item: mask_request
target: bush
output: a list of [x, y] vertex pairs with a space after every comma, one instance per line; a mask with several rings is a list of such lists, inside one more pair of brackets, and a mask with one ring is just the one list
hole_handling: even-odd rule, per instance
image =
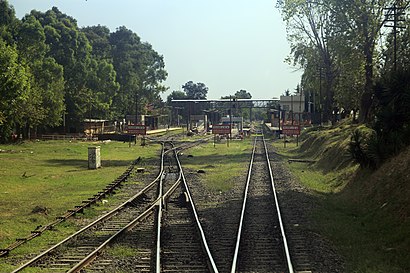
[[348, 148], [348, 149], [353, 159], [363, 167], [372, 168], [376, 168], [379, 164], [380, 159], [378, 150], [379, 144], [378, 146], [377, 136], [374, 131], [366, 128], [367, 130], [362, 128], [358, 128], [352, 133]]

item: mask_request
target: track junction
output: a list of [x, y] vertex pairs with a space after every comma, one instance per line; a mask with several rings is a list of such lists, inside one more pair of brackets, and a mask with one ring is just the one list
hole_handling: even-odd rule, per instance
[[[294, 232], [286, 234], [287, 223], [281, 217], [280, 197], [275, 190], [275, 180], [269, 157], [269, 152], [262, 130], [254, 136], [254, 142], [246, 180], [242, 185], [243, 193], [231, 212], [225, 213], [226, 219], [220, 219], [226, 236], [212, 236], [208, 223], [203, 224], [203, 219], [207, 218], [206, 210], [198, 209], [196, 203], [200, 203], [190, 188], [191, 184], [179, 160], [180, 151], [203, 143], [210, 139], [203, 138], [197, 141], [185, 143], [171, 138], [151, 138], [147, 140], [160, 142], [162, 146], [158, 175], [142, 189], [116, 208], [107, 213], [69, 237], [17, 267], [13, 272], [24, 272], [27, 268], [42, 270], [46, 272], [114, 272], [119, 270], [128, 272], [314, 272], [309, 260], [307, 243], [303, 243], [303, 236]], [[137, 250], [135, 255], [126, 261], [120, 261], [112, 258], [104, 249], [114, 246], [130, 247]], [[298, 218], [286, 209], [287, 219]]]

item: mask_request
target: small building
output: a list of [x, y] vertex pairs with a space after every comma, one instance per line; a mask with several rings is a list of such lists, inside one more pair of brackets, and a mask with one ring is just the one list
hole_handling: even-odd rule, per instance
[[232, 121], [232, 126], [237, 126], [238, 130], [241, 132], [243, 129], [243, 117], [232, 117], [226, 116], [228, 117], [223, 117], [221, 118], [221, 122], [224, 124], [230, 124]]
[[301, 113], [305, 112], [305, 96], [302, 94], [298, 94], [296, 95], [284, 96], [280, 96], [280, 99], [279, 104], [281, 105], [281, 109], [286, 111], [289, 112], [297, 113]]
[[[292, 124], [295, 122], [300, 123], [305, 122], [306, 118], [305, 99], [305, 98], [304, 94], [302, 94], [298, 93], [298, 94], [287, 96], [280, 96], [280, 98], [279, 103], [281, 107], [282, 113], [280, 118], [285, 120], [283, 121], [285, 122], [291, 122]], [[282, 114], [284, 114], [284, 117], [282, 117]], [[275, 117], [279, 119], [279, 116]]]
[[110, 127], [109, 122], [108, 120], [90, 119], [85, 119], [84, 122], [84, 132], [86, 135], [103, 134], [106, 130], [107, 127]]

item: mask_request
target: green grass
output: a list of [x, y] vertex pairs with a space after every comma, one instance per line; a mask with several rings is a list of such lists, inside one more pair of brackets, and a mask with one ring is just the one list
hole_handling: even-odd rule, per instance
[[229, 148], [225, 142], [217, 143], [214, 148], [213, 142], [208, 144], [195, 147], [186, 152], [188, 154], [194, 156], [190, 158], [186, 156], [182, 158], [182, 167], [194, 170], [204, 170], [203, 180], [207, 188], [213, 191], [226, 191], [232, 188], [236, 180], [236, 178], [245, 173], [250, 159], [250, 154], [252, 147], [252, 143], [250, 139], [246, 139], [242, 141], [229, 141]]
[[[93, 143], [77, 141], [42, 141], [40, 142], [27, 142], [16, 145], [0, 145], [0, 196], [0, 248], [6, 247], [17, 238], [28, 236], [37, 226], [47, 224], [54, 221], [55, 217], [61, 215], [68, 209], [72, 208], [102, 189], [126, 170], [133, 160], [140, 156], [144, 159], [156, 158], [160, 145], [151, 145], [144, 147], [138, 145], [129, 147], [128, 143], [115, 142], [101, 143], [97, 142]], [[39, 247], [43, 244], [47, 244], [47, 236], [54, 238], [62, 238], [73, 231], [75, 227], [67, 221], [66, 225], [58, 225], [58, 231], [49, 231], [32, 241], [33, 247]], [[88, 146], [101, 145], [101, 156], [102, 168], [95, 170], [88, 170]], [[16, 250], [11, 253], [29, 253], [31, 242]], [[37, 206], [47, 208], [47, 213], [33, 213], [32, 210]], [[86, 211], [86, 216], [92, 216], [96, 213]], [[0, 261], [0, 268], [6, 268], [7, 266]]]
[[408, 184], [400, 182], [407, 180], [403, 176], [392, 179], [393, 174], [387, 174], [393, 169], [397, 169], [392, 173], [401, 176], [400, 172], [408, 173], [399, 169], [399, 162], [408, 162], [408, 158], [397, 159], [397, 161], [375, 173], [369, 170], [362, 170], [346, 156], [346, 148], [350, 138], [350, 134], [358, 125], [343, 124], [339, 126], [326, 128], [311, 128], [301, 138], [305, 140], [298, 148], [294, 142], [287, 143], [287, 148], [283, 148], [283, 140], [276, 141], [272, 144], [285, 161], [290, 158], [298, 158], [316, 160], [315, 164], [301, 163], [295, 163], [287, 164], [293, 175], [305, 186], [314, 191], [320, 208], [312, 213], [315, 230], [329, 239], [336, 247], [345, 260], [346, 264], [346, 272], [375, 273], [399, 273], [410, 272], [410, 228], [409, 221], [398, 217], [398, 209], [405, 210], [404, 200], [394, 188], [388, 185], [395, 185], [402, 188], [401, 193], [406, 195]]
[[132, 257], [137, 255], [138, 254], [138, 250], [137, 249], [125, 246], [117, 245], [111, 246], [113, 247], [108, 248], [108, 254], [113, 256], [116, 257], [122, 258], [127, 257]]
[[294, 175], [296, 175], [305, 186], [318, 192], [326, 193], [333, 192], [337, 191], [341, 185], [342, 182], [340, 181], [335, 173], [329, 172], [325, 174], [319, 171], [309, 168], [310, 164], [306, 163], [291, 163], [290, 167]]
[[399, 273], [410, 272], [409, 254], [410, 230], [408, 226], [404, 225], [399, 222], [381, 207], [376, 207], [371, 209], [349, 202], [337, 195], [325, 197], [322, 201], [322, 205], [319, 210], [314, 212], [313, 216], [317, 223], [316, 229], [327, 236], [337, 247], [346, 260], [346, 272], [375, 273], [375, 272], [386, 273]]

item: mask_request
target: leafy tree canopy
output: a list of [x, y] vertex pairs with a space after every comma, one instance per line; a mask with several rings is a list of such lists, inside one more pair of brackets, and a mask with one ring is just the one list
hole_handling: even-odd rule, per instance
[[208, 88], [202, 83], [193, 83], [193, 81], [189, 81], [183, 85], [182, 86], [183, 89], [188, 99], [194, 99], [198, 100], [201, 99], [205, 99], [207, 98]]

